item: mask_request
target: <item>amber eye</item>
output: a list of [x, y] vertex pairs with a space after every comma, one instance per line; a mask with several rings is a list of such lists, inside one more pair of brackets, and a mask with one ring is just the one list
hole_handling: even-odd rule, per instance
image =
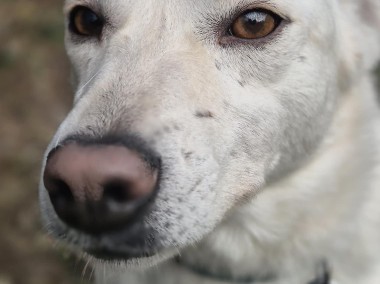
[[265, 37], [272, 33], [279, 25], [281, 22], [282, 18], [271, 12], [263, 10], [251, 10], [239, 16], [232, 25], [229, 31], [231, 35], [238, 38], [251, 40]]
[[84, 36], [100, 36], [104, 25], [104, 22], [102, 18], [98, 16], [95, 12], [88, 8], [83, 6], [76, 6], [70, 14], [70, 18], [69, 27], [72, 32], [79, 35]]

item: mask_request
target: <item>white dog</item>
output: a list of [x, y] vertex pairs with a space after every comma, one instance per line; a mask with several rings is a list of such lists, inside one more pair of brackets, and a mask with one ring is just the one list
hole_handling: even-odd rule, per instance
[[72, 64], [77, 92], [73, 109], [61, 126], [47, 151], [40, 190], [43, 220], [50, 234], [76, 250], [84, 251], [96, 268], [97, 280], [99, 284], [196, 283], [313, 284], [317, 283], [380, 284], [380, 117], [372, 71], [380, 58], [380, 0], [67, 0], [65, 6], [67, 21], [66, 45]]

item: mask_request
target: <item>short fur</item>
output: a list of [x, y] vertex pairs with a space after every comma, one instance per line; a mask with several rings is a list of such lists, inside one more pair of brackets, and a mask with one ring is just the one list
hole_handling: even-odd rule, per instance
[[[143, 139], [161, 157], [163, 166], [160, 190], [152, 210], [142, 221], [156, 241], [147, 248], [158, 252], [153, 258], [129, 260], [118, 264], [95, 261], [98, 284], [193, 283], [221, 283], [216, 276], [222, 276], [230, 282], [256, 278], [260, 284], [303, 284], [313, 281], [322, 263], [327, 265], [336, 284], [380, 284], [380, 119], [372, 70], [380, 58], [380, 1], [374, 0], [67, 0], [65, 6], [66, 15], [75, 5], [86, 5], [105, 16], [109, 22], [100, 41], [79, 39], [67, 32], [66, 45], [77, 84], [74, 108], [59, 129], [46, 153], [71, 135], [103, 136], [113, 134], [131, 133]], [[268, 9], [286, 18], [285, 24], [267, 39], [245, 43], [235, 41], [225, 42], [220, 38], [237, 11], [256, 7]], [[49, 233], [77, 249], [86, 249], [95, 242], [93, 238], [69, 228], [56, 217], [42, 182], [40, 196], [43, 218]], [[103, 237], [102, 241], [120, 250], [124, 249], [123, 237], [128, 238], [128, 231], [116, 239]], [[180, 255], [179, 263], [172, 260], [175, 255]]]

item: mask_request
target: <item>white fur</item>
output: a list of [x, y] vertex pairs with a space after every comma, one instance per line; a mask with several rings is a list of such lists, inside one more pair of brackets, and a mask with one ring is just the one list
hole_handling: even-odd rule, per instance
[[[164, 167], [161, 188], [152, 213], [143, 221], [154, 230], [164, 249], [162, 254], [147, 260], [134, 260], [118, 265], [96, 264], [99, 284], [192, 283], [218, 283], [196, 274], [188, 267], [200, 267], [214, 274], [226, 273], [235, 279], [276, 274], [276, 280], [256, 283], [279, 284], [305, 284], [313, 279], [321, 261], [326, 261], [337, 284], [380, 284], [380, 118], [371, 71], [380, 58], [380, 2], [376, 0], [153, 0], [66, 0], [66, 14], [75, 5], [87, 3], [106, 14], [112, 25], [101, 44], [90, 41], [75, 44], [67, 32], [66, 43], [78, 84], [74, 108], [62, 125], [48, 150], [72, 133], [103, 135], [113, 131], [124, 131], [140, 134], [162, 158]], [[267, 8], [291, 21], [264, 47], [253, 44], [221, 46], [214, 31], [223, 17], [238, 6]], [[45, 190], [41, 184], [41, 203], [44, 219], [51, 234], [65, 226], [55, 216]], [[81, 248], [91, 239], [71, 229], [66, 239]], [[169, 259], [179, 253], [184, 264], [175, 264]], [[212, 113], [213, 118], [199, 118], [195, 114], [204, 111]], [[184, 153], [191, 153], [190, 159], [184, 158]]]

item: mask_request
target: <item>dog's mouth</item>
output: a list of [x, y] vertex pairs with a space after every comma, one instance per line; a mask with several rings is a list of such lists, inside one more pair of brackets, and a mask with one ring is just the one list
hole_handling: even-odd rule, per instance
[[146, 259], [154, 257], [160, 253], [160, 251], [165, 249], [152, 239], [151, 235], [143, 230], [137, 230], [132, 232], [130, 231], [126, 234], [105, 235], [96, 237], [87, 235], [87, 242], [77, 244], [77, 248], [94, 258], [101, 261], [112, 262], [126, 262], [132, 260]]
[[175, 257], [178, 253], [178, 249], [174, 248], [164, 248], [160, 249], [152, 248], [138, 248], [127, 246], [98, 245], [97, 245], [95, 245], [84, 249], [83, 247], [82, 249], [88, 256], [94, 260], [111, 264], [121, 265], [125, 265], [130, 268], [147, 268], [156, 265], [161, 262]]
[[106, 234], [94, 235], [82, 232], [68, 227], [62, 222], [57, 222], [54, 227], [49, 227], [49, 233], [51, 238], [57, 240], [70, 250], [85, 256], [89, 259], [116, 263], [128, 262], [133, 260], [155, 259], [159, 255], [166, 255], [168, 250], [172, 250], [159, 242], [159, 237], [150, 229], [142, 227], [141, 223], [136, 224], [121, 231], [117, 231]]
[[[135, 240], [128, 240], [124, 239], [124, 241], [111, 238], [103, 236], [102, 238], [98, 239], [91, 238], [87, 244], [77, 247], [82, 251], [86, 253], [89, 256], [101, 261], [112, 262], [125, 262], [131, 260], [152, 258], [153, 257], [160, 253], [161, 250], [157, 244], [150, 243], [152, 244], [147, 243], [144, 237], [138, 238], [133, 239]], [[142, 236], [145, 233], [141, 232]]]
[[154, 257], [157, 253], [156, 253], [152, 251], [140, 251], [132, 249], [119, 249], [121, 248], [116, 249], [105, 247], [95, 247], [97, 248], [92, 248], [85, 250], [89, 255], [99, 260], [107, 261], [111, 262], [118, 261], [126, 261], [134, 259], [141, 259]]

